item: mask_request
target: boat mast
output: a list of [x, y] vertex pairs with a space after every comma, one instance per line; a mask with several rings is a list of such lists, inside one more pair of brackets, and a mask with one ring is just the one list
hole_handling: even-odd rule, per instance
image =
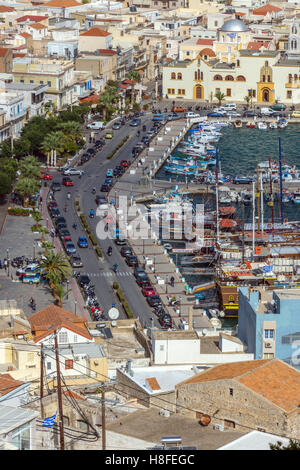
[[253, 207], [252, 214], [252, 258], [254, 262], [255, 243], [255, 181], [253, 181], [252, 186], [252, 203]]
[[258, 234], [260, 231], [260, 196], [259, 179], [259, 168], [257, 163], [257, 176], [256, 191], [257, 203], [257, 207], [258, 225]]
[[219, 161], [218, 150], [218, 146], [216, 149], [216, 221], [217, 239], [217, 244], [219, 244], [219, 208], [218, 191], [218, 169]]
[[282, 178], [282, 163], [281, 144], [281, 139], [279, 136], [279, 164], [280, 182], [280, 208], [281, 224], [283, 224], [283, 197]]
[[260, 184], [260, 193], [261, 199], [260, 197], [261, 209], [261, 230], [263, 233], [264, 229], [264, 207], [263, 190], [263, 177], [261, 173]]

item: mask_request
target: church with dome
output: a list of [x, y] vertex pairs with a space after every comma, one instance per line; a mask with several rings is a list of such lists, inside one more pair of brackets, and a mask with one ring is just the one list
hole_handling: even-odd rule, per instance
[[277, 101], [292, 104], [300, 102], [300, 56], [299, 24], [293, 23], [290, 37], [288, 54], [278, 49], [274, 49], [249, 47], [253, 42], [251, 29], [241, 20], [236, 18], [227, 20], [217, 31], [216, 39], [212, 41], [210, 46], [205, 45], [192, 59], [171, 60], [163, 66], [163, 96], [172, 99], [200, 100], [209, 103], [217, 102], [216, 96], [219, 92], [225, 95], [225, 101], [245, 102], [245, 97], [250, 97], [252, 103], [265, 103], [269, 105], [273, 104]]

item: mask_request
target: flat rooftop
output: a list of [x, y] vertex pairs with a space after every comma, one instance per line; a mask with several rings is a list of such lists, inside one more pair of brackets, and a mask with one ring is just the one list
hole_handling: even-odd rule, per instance
[[192, 330], [167, 331], [159, 330], [155, 331], [155, 329], [152, 333], [154, 339], [157, 340], [189, 340], [193, 339], [195, 340], [199, 339], [199, 338], [196, 332]]
[[182, 445], [187, 446], [196, 446], [198, 450], [215, 450], [241, 437], [244, 433], [229, 430], [223, 431], [214, 430], [212, 425], [204, 427], [199, 424], [199, 420], [183, 416], [179, 414], [173, 414], [168, 418], [159, 415], [159, 409], [157, 407], [144, 410], [139, 410], [124, 417], [118, 419], [112, 423], [107, 425], [107, 430], [116, 432], [124, 435], [133, 437], [160, 445], [162, 437], [175, 435], [182, 437]]

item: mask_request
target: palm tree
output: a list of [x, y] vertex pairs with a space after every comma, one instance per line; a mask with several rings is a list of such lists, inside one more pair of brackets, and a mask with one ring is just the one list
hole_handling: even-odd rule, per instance
[[102, 109], [103, 113], [103, 120], [106, 121], [106, 117], [109, 106], [111, 106], [112, 100], [111, 101], [111, 96], [109, 93], [105, 92], [100, 96], [99, 100], [99, 104]]
[[76, 141], [76, 139], [81, 137], [81, 127], [79, 123], [75, 121], [66, 121], [68, 122], [61, 123], [59, 124], [59, 128], [64, 134], [66, 139], [68, 139], [72, 141]]
[[66, 258], [64, 254], [60, 252], [56, 254], [52, 251], [48, 252], [50, 253], [44, 255], [41, 259], [38, 268], [40, 271], [41, 275], [44, 274], [44, 276], [48, 281], [50, 288], [54, 291], [55, 286], [61, 283], [63, 278], [69, 278], [72, 274], [72, 270], [67, 258]]
[[249, 108], [249, 104], [251, 99], [250, 96], [246, 95], [244, 98], [244, 100], [245, 100], [247, 104], [247, 108]]
[[126, 74], [126, 77], [133, 82], [131, 88], [131, 104], [132, 106], [134, 102], [135, 90], [135, 83], [139, 81], [140, 77], [140, 74], [136, 71], [131, 71]]
[[65, 290], [64, 286], [61, 284], [54, 286], [54, 294], [55, 296], [58, 300], [58, 306], [61, 307], [62, 307], [62, 304], [63, 298], [72, 290], [70, 289]]
[[41, 243], [42, 247], [45, 251], [45, 256], [47, 256], [49, 252], [49, 250], [54, 248], [54, 246], [52, 242], [48, 241], [42, 241]]
[[49, 159], [50, 153], [54, 152], [55, 154], [55, 161], [56, 159], [56, 153], [60, 154], [63, 153], [65, 146], [66, 138], [64, 132], [60, 131], [56, 131], [49, 133], [45, 138], [42, 143], [41, 146], [42, 151], [47, 155], [47, 165], [49, 165]]
[[40, 169], [41, 171], [41, 166], [37, 160], [34, 156], [29, 156], [20, 161], [19, 168], [22, 177], [35, 178], [39, 180], [41, 176]]
[[29, 196], [35, 193], [39, 190], [40, 186], [40, 182], [33, 178], [25, 177], [24, 178], [20, 178], [17, 182], [15, 186], [15, 191], [23, 196], [24, 200], [24, 206], [28, 205], [28, 202]]
[[33, 211], [31, 215], [32, 215], [32, 216], [35, 221], [35, 223], [34, 227], [36, 231], [37, 231], [39, 227], [39, 223], [43, 218], [42, 214], [41, 213], [37, 211]]
[[225, 97], [225, 94], [220, 92], [218, 92], [215, 94], [215, 98], [216, 97], [218, 101], [218, 105], [221, 106], [222, 102], [222, 101]]
[[45, 226], [41, 226], [40, 228], [39, 226], [39, 234], [40, 232], [42, 236], [41, 237], [41, 242], [44, 242], [45, 237], [46, 236], [44, 235], [49, 233], [49, 231]]

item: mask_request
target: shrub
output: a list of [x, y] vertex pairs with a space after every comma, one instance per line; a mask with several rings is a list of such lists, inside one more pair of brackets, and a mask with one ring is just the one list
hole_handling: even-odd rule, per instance
[[8, 208], [8, 214], [11, 215], [24, 216], [28, 216], [33, 212], [29, 209], [15, 207], [13, 208]]
[[98, 257], [101, 258], [102, 258], [102, 252], [99, 246], [98, 245], [95, 249], [96, 252]]
[[89, 234], [89, 237], [93, 245], [93, 246], [97, 246], [97, 241], [94, 235], [92, 234], [93, 233]]
[[116, 282], [113, 282], [113, 288], [114, 290], [118, 290], [119, 289], [119, 285], [118, 282], [114, 281]]

